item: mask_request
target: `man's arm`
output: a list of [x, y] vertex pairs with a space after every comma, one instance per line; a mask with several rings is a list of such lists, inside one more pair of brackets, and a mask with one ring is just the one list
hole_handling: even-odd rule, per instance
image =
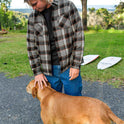
[[45, 85], [46, 86], [47, 86], [46, 82], [48, 81], [44, 74], [42, 73], [40, 59], [38, 52], [38, 50], [37, 46], [35, 42], [34, 26], [33, 20], [34, 22], [33, 18], [29, 17], [28, 23], [28, 27], [27, 40], [27, 46], [28, 56], [30, 64], [31, 67], [35, 77], [35, 84], [34, 82], [35, 86], [37, 82], [39, 86], [42, 90], [43, 86], [43, 82]]
[[79, 69], [82, 62], [83, 62], [83, 58], [84, 42], [84, 35], [82, 21], [78, 11], [74, 4], [70, 1], [69, 4], [70, 2], [70, 16], [69, 16], [72, 26], [74, 33], [73, 48], [73, 54], [72, 52], [73, 56], [73, 63], [72, 68]]
[[34, 28], [33, 17], [29, 17], [28, 24], [27, 40], [27, 46], [28, 56], [31, 68], [34, 74], [34, 76], [35, 76], [42, 73], [41, 68], [40, 61], [40, 57], [39, 57], [37, 45], [36, 46], [35, 39]]

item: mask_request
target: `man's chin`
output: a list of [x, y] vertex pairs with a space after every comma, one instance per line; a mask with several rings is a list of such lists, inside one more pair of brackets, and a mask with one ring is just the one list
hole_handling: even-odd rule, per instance
[[41, 12], [45, 9], [36, 9], [36, 11]]

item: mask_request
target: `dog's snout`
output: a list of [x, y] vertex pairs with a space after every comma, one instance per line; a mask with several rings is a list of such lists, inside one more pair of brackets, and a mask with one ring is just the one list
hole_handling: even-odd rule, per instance
[[26, 91], [28, 91], [28, 87], [26, 87]]
[[26, 88], [27, 93], [31, 94], [32, 92], [30, 87], [28, 85]]

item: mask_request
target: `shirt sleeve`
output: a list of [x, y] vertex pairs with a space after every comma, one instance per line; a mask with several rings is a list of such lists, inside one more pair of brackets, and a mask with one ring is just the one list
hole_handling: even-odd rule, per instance
[[72, 52], [73, 56], [73, 63], [72, 67], [75, 68], [79, 69], [82, 62], [83, 62], [83, 58], [84, 44], [84, 37], [83, 26], [81, 18], [77, 9], [74, 4], [70, 1], [70, 7], [69, 5], [70, 9], [70, 19], [74, 33], [73, 44], [73, 54]]
[[40, 58], [38, 53], [38, 49], [35, 41], [35, 37], [34, 26], [34, 22], [32, 21], [34, 21], [33, 17], [29, 16], [28, 25], [27, 40], [27, 47], [29, 62], [34, 75], [35, 76], [42, 73], [41, 68], [40, 62]]

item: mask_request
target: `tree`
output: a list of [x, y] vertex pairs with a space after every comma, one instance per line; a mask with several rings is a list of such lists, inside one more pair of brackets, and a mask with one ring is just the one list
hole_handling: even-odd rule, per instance
[[9, 6], [10, 8], [10, 4], [12, 0], [0, 0], [0, 31], [1, 29], [2, 25], [1, 27], [2, 22], [2, 18], [3, 14], [2, 16], [3, 11], [6, 11], [4, 12], [4, 16], [5, 18], [5, 13], [8, 9]]
[[122, 29], [124, 28], [124, 2], [120, 2], [119, 5], [115, 6], [116, 8], [114, 12], [115, 12], [115, 24], [117, 29], [123, 28]]
[[82, 6], [82, 18], [84, 29], [85, 30], [87, 30], [87, 0], [81, 0]]
[[113, 26], [113, 13], [109, 13], [109, 11], [105, 8], [101, 8], [97, 10], [96, 13], [96, 14], [102, 18], [103, 18], [102, 24], [101, 25], [104, 29], [108, 29]]
[[120, 2], [119, 5], [116, 6], [115, 14], [116, 12], [116, 14], [120, 14], [124, 13], [124, 2]]
[[[0, 2], [1, 4], [0, 5], [1, 6], [4, 3], [6, 7], [9, 8], [12, 0], [0, 0]], [[1, 7], [0, 7], [1, 8]]]
[[90, 13], [90, 14], [95, 12], [95, 8], [88, 8], [88, 9]]

